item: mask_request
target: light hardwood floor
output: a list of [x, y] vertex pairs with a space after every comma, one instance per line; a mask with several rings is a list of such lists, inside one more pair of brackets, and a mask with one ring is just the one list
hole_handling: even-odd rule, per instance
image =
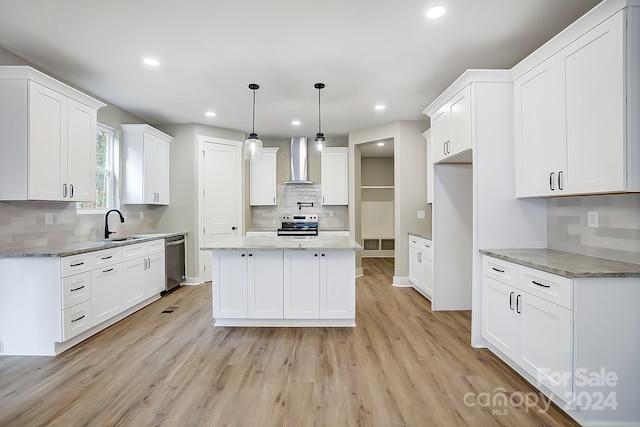
[[[554, 426], [575, 424], [553, 404], [546, 412], [542, 406], [528, 408], [520, 402], [525, 393], [546, 404], [536, 390], [488, 351], [469, 347], [470, 312], [431, 312], [428, 301], [409, 288], [391, 288], [392, 259], [363, 259], [365, 276], [357, 280], [357, 328], [238, 328], [212, 327], [211, 286], [183, 287], [88, 340], [57, 357], [0, 357], [0, 426], [113, 426], [342, 426]], [[505, 406], [489, 406], [484, 398], [504, 394], [516, 403]], [[161, 313], [169, 307], [176, 307], [172, 313]]]

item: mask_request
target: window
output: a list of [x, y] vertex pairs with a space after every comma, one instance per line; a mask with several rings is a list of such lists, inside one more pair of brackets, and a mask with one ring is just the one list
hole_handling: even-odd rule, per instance
[[116, 141], [116, 130], [98, 123], [96, 138], [96, 202], [81, 202], [77, 203], [77, 213], [92, 213], [101, 214], [115, 207], [115, 170], [114, 163], [117, 158], [116, 153], [117, 144]]

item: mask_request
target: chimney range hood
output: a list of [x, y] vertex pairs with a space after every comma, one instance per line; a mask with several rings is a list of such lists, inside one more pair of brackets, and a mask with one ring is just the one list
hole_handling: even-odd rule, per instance
[[291, 172], [290, 180], [283, 183], [286, 184], [294, 184], [298, 185], [305, 184], [314, 184], [313, 182], [308, 180], [307, 171], [307, 164], [308, 160], [307, 151], [307, 137], [291, 137], [291, 152], [290, 156]]

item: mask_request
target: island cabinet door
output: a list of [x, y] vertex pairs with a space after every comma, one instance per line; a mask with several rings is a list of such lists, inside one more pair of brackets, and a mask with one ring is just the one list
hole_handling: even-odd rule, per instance
[[243, 251], [221, 251], [213, 253], [213, 318], [246, 318], [248, 313], [247, 304], [248, 260], [247, 252]]
[[320, 253], [320, 318], [355, 318], [355, 255], [353, 251], [329, 251]]
[[248, 253], [248, 317], [260, 319], [283, 319], [283, 251], [255, 251]]
[[285, 251], [284, 256], [284, 318], [289, 319], [310, 319], [319, 317], [319, 289], [320, 285], [319, 272], [319, 263], [320, 255], [318, 252], [306, 251]]

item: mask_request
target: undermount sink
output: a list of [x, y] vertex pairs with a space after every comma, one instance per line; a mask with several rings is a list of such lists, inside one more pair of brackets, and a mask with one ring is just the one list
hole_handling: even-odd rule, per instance
[[126, 237], [119, 237], [108, 239], [108, 241], [119, 242], [133, 240], [135, 240], [144, 238], [144, 236], [128, 236]]

